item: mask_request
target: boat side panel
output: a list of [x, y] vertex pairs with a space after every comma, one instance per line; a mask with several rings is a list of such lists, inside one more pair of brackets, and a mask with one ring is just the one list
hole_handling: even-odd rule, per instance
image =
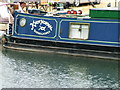
[[[101, 20], [83, 19], [79, 20], [76, 18], [69, 18], [51, 17], [45, 17], [33, 15], [18, 13], [15, 17], [15, 21], [14, 28], [13, 37], [18, 37], [28, 39], [46, 40], [48, 40], [46, 41], [52, 40], [56, 42], [76, 43], [79, 44], [90, 44], [105, 45], [118, 46], [120, 44], [119, 35], [119, 31], [118, 27], [120, 23], [116, 20]], [[69, 38], [70, 28], [70, 23], [74, 23], [87, 24], [89, 25], [89, 34], [88, 39], [71, 39]], [[22, 24], [22, 19], [24, 19], [26, 20], [26, 24], [24, 26], [24, 20]]]
[[[57, 25], [58, 23], [56, 19], [54, 18], [49, 18], [37, 17], [33, 17], [20, 14], [18, 14], [15, 19], [14, 30], [14, 31], [13, 35], [19, 37], [23, 37], [28, 38], [26, 37], [35, 38], [42, 38], [55, 39], [55, 38], [57, 35]], [[22, 21], [23, 19], [27, 21], [26, 22], [24, 26], [23, 23], [24, 25], [24, 21]]]
[[[120, 24], [120, 23], [116, 21], [117, 22], [107, 21], [98, 21], [86, 20], [88, 21], [84, 20], [73, 20], [69, 21], [69, 20], [62, 19], [60, 23], [59, 33], [59, 37], [61, 41], [70, 41], [76, 43], [74, 42], [79, 43], [79, 42], [82, 43], [92, 43], [96, 44], [100, 43], [98, 44], [114, 45], [116, 43], [117, 46], [119, 42], [120, 42], [119, 37], [119, 31], [118, 27]], [[69, 38], [70, 24], [72, 22], [80, 24], [88, 24], [89, 26], [89, 30], [88, 39], [84, 40], [80, 39], [73, 39], [75, 38], [71, 39]], [[65, 27], [67, 28], [64, 28]]]

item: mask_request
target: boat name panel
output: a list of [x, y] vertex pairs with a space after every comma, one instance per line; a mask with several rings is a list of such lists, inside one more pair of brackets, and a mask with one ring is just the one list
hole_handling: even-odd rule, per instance
[[[34, 19], [32, 23], [30, 23], [31, 27], [31, 30], [35, 31], [33, 32], [40, 35], [45, 35], [50, 34], [53, 28], [51, 24], [48, 22], [44, 20], [40, 20], [34, 21]], [[38, 29], [36, 28], [39, 27]]]

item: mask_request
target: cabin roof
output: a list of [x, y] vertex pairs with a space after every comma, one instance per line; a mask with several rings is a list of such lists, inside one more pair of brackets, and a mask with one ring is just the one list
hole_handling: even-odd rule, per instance
[[95, 9], [90, 9], [90, 17], [93, 18], [103, 18], [116, 19], [120, 19], [120, 15], [119, 17], [120, 13], [120, 8], [93, 8]]
[[101, 10], [104, 11], [102, 10], [107, 11], [120, 11], [120, 8], [116, 7], [112, 8], [111, 7], [109, 8], [94, 8], [90, 10]]

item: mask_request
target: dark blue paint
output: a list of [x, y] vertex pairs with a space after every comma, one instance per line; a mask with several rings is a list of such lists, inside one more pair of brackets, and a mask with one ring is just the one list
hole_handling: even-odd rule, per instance
[[90, 31], [91, 29], [90, 34], [90, 35], [89, 39], [92, 40], [106, 41], [114, 42], [118, 42], [118, 27], [117, 29], [118, 25], [119, 24], [111, 23], [92, 23], [90, 27]]
[[[17, 32], [17, 34], [15, 32], [14, 35], [15, 35], [19, 34], [19, 35], [23, 34], [28, 35], [40, 36], [45, 37], [43, 36], [48, 37], [54, 37], [57, 30], [56, 29], [57, 22], [54, 20], [50, 20], [46, 19], [36, 18], [34, 16], [34, 18], [23, 16], [19, 16], [16, 18], [20, 18], [17, 20], [17, 28], [15, 29]], [[40, 29], [39, 24], [36, 24], [35, 30], [38, 32], [41, 33], [45, 33], [50, 31], [50, 33], [49, 34], [41, 35], [38, 34], [34, 32], [34, 30], [31, 30], [32, 26], [32, 25], [29, 24], [34, 22], [32, 21], [36, 22], [41, 20], [44, 21], [48, 23], [50, 23], [50, 24], [52, 28], [52, 30], [48, 29], [50, 28], [44, 24], [40, 25], [43, 27], [46, 27], [46, 31], [41, 31], [40, 32], [39, 27]], [[20, 22], [19, 24], [18, 21], [19, 23], [21, 18], [25, 18], [27, 22], [25, 26], [23, 27], [20, 26]]]
[[[15, 15], [15, 20], [17, 19], [17, 27], [15, 31], [17, 31], [17, 35], [14, 31], [14, 35], [13, 36], [25, 38], [29, 38], [43, 40], [47, 40], [62, 41], [72, 43], [87, 43], [91, 44], [106, 45], [114, 45], [118, 46], [120, 44], [114, 42], [120, 42], [120, 29], [118, 29], [119, 24], [117, 23], [113, 23], [111, 22], [116, 22], [120, 21], [120, 20], [113, 20], [97, 19], [89, 19], [77, 20], [77, 18], [69, 18], [53, 17], [49, 17], [34, 15], [23, 14], [21, 13], [16, 13]], [[68, 38], [69, 34], [70, 26], [69, 28], [70, 22], [83, 23], [88, 23], [90, 24], [89, 39], [87, 40], [71, 40]], [[33, 22], [33, 20], [36, 21], [43, 20], [47, 22], [53, 27], [51, 32], [49, 34], [45, 35], [40, 35], [36, 33], [31, 30], [31, 25], [29, 24]], [[26, 18], [27, 21], [26, 26], [22, 27], [19, 24], [19, 22], [21, 18]], [[38, 30], [39, 25], [37, 25], [36, 30], [37, 31], [41, 33], [44, 33], [44, 31], [40, 31]], [[46, 29], [46, 31], [48, 31], [50, 30], [47, 26]], [[105, 43], [107, 42], [112, 42], [114, 43]], [[16, 17], [16, 15], [20, 14], [18, 15], [20, 16]], [[44, 27], [47, 25], [41, 25]], [[27, 36], [28, 35], [34, 35], [32, 36]], [[21, 34], [25, 34], [26, 36], [25, 36]], [[97, 41], [101, 41], [101, 42], [97, 42]], [[91, 41], [94, 40], [94, 42]], [[103, 40], [105, 42], [102, 42]], [[70, 20], [72, 21], [67, 21]]]

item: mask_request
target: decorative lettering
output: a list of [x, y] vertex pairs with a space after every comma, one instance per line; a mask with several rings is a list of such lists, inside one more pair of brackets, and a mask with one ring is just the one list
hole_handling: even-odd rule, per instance
[[[50, 33], [52, 31], [53, 27], [52, 26], [49, 22], [42, 20], [34, 21], [34, 19], [32, 23], [30, 23], [31, 27], [31, 31], [32, 30], [37, 34], [42, 35], [46, 35]], [[38, 28], [36, 31], [37, 26]]]

